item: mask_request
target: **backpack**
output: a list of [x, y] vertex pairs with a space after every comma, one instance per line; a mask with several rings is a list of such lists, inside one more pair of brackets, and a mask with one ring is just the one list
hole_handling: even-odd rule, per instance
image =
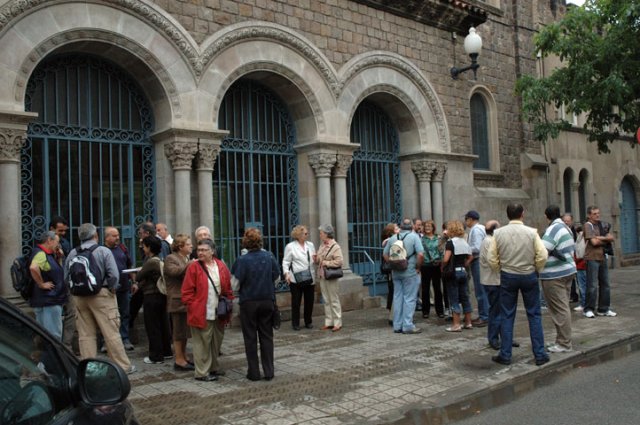
[[69, 269], [68, 282], [71, 294], [77, 296], [89, 296], [96, 295], [102, 289], [103, 279], [100, 271], [93, 256], [93, 252], [100, 245], [96, 244], [86, 249], [76, 248], [76, 256], [69, 261]]
[[575, 245], [575, 258], [578, 259], [583, 259], [585, 254], [586, 246], [586, 242], [584, 236], [585, 235], [581, 232], [578, 236]]
[[389, 253], [389, 258], [388, 262], [392, 271], [403, 271], [407, 270], [408, 266], [408, 260], [413, 254], [407, 257], [407, 252], [404, 246], [404, 240], [409, 233], [403, 238], [398, 237], [396, 241], [391, 245]]
[[34, 286], [34, 282], [29, 269], [32, 256], [32, 250], [29, 250], [29, 252], [16, 258], [13, 262], [10, 268], [12, 283], [14, 290], [19, 293], [24, 300], [30, 300]]

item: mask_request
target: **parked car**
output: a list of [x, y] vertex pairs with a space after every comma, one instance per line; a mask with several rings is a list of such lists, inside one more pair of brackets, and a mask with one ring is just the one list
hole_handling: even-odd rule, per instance
[[87, 359], [79, 361], [76, 356], [31, 318], [4, 299], [0, 297], [0, 425], [90, 425], [103, 424], [116, 425], [121, 424], [138, 425], [131, 404], [126, 400], [130, 390], [130, 383], [126, 374], [119, 366], [107, 359]]

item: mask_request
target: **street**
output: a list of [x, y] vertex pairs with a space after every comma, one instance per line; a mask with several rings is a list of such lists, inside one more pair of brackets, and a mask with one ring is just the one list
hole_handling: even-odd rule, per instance
[[616, 424], [614, 425], [637, 424], [640, 416], [640, 367], [640, 352], [635, 352], [623, 358], [599, 364], [593, 367], [578, 368], [560, 377], [555, 383], [538, 389], [513, 402], [482, 412], [466, 420], [455, 422], [456, 425], [477, 425], [481, 424], [502, 425], [511, 425], [517, 423], [531, 425], [565, 424], [594, 425]]

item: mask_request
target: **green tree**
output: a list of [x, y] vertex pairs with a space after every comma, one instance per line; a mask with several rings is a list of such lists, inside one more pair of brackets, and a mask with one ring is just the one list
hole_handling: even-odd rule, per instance
[[597, 142], [600, 153], [609, 153], [609, 144], [624, 134], [635, 134], [640, 124], [640, 2], [636, 0], [587, 0], [583, 6], [571, 8], [562, 19], [544, 28], [535, 38], [536, 50], [541, 52], [543, 56], [555, 55], [561, 59], [562, 66], [556, 69], [547, 77], [538, 79], [534, 76], [522, 76], [516, 84], [516, 93], [522, 97], [524, 118], [534, 125], [534, 137], [543, 142], [557, 137], [560, 131], [569, 128], [570, 124], [563, 120], [547, 116], [547, 108], [552, 104], [559, 108], [564, 104], [567, 112], [586, 113], [587, 118], [584, 128], [590, 142]]

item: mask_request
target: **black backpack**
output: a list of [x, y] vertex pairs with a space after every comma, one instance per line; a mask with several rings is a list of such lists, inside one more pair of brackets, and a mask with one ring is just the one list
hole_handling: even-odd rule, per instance
[[32, 258], [32, 250], [29, 250], [29, 252], [14, 259], [10, 269], [12, 282], [14, 290], [19, 293], [24, 300], [29, 300], [31, 297], [35, 282], [34, 282], [29, 269]]
[[96, 244], [86, 249], [76, 248], [76, 256], [70, 260], [69, 267], [68, 282], [71, 295], [78, 296], [89, 296], [96, 295], [102, 289], [103, 279], [100, 271], [93, 256], [93, 252], [100, 245]]

